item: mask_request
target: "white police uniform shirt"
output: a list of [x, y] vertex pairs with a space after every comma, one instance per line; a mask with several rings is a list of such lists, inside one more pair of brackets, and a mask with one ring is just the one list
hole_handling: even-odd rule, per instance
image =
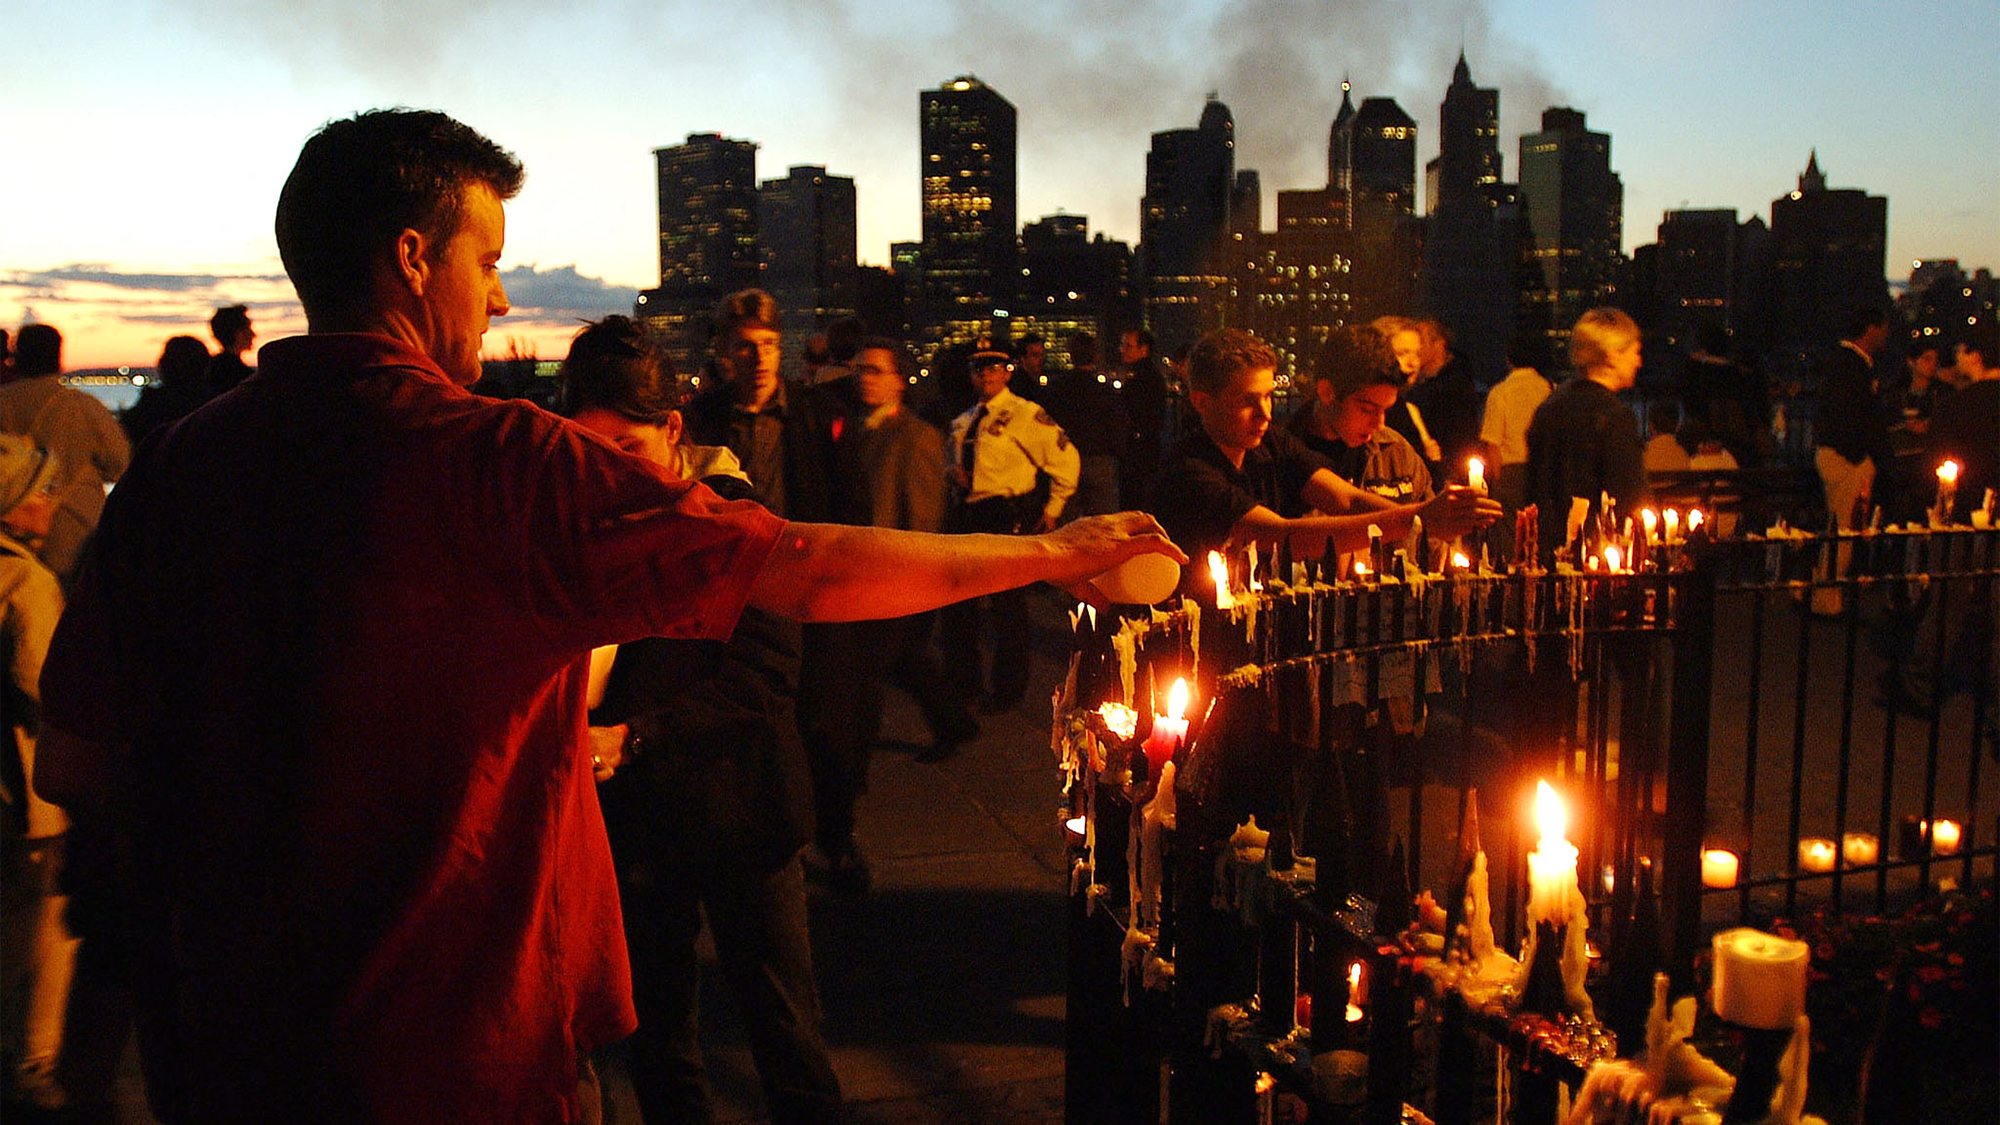
[[980, 419], [974, 440], [972, 480], [964, 499], [969, 503], [991, 498], [1023, 496], [1035, 489], [1038, 473], [1048, 473], [1051, 484], [1043, 515], [1054, 520], [1077, 488], [1081, 456], [1060, 427], [1042, 407], [1003, 389], [995, 397], [964, 412], [952, 421], [950, 450], [954, 465], [964, 465], [965, 444], [976, 416]]

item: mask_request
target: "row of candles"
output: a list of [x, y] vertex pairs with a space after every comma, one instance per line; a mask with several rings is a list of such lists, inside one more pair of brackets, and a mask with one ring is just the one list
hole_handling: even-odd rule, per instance
[[[1797, 870], [1811, 874], [1831, 873], [1839, 860], [1851, 867], [1872, 866], [1880, 860], [1880, 843], [1877, 835], [1861, 832], [1845, 833], [1839, 843], [1827, 838], [1805, 837], [1797, 843]], [[1932, 857], [1949, 857], [1959, 854], [1962, 830], [1958, 822], [1946, 818], [1934, 822], [1912, 820], [1906, 827], [1905, 859], [1921, 858], [1915, 853], [1926, 849]], [[1741, 860], [1735, 852], [1721, 848], [1708, 848], [1702, 852], [1702, 876], [1704, 886], [1713, 889], [1730, 889], [1737, 885]]]

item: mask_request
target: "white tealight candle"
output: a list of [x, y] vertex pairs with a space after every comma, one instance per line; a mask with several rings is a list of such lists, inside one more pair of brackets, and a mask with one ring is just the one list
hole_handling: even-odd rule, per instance
[[1874, 834], [1854, 832], [1846, 834], [1842, 841], [1842, 855], [1848, 866], [1864, 866], [1876, 863], [1879, 855], [1879, 840]]
[[1737, 883], [1740, 860], [1735, 853], [1722, 849], [1707, 849], [1702, 852], [1702, 881], [1704, 886], [1713, 889], [1732, 889]]
[[1945, 856], [1956, 855], [1959, 851], [1961, 839], [1961, 827], [1957, 822], [1950, 820], [1938, 820], [1932, 825], [1931, 832], [1932, 850], [1935, 855]]
[[1713, 940], [1714, 961], [1713, 1008], [1721, 1019], [1737, 1026], [1774, 1031], [1792, 1028], [1794, 1019], [1803, 1012], [1810, 952], [1806, 942], [1788, 940], [1753, 929], [1739, 928], [1716, 933]]
[[1800, 839], [1798, 846], [1798, 866], [1801, 871], [1812, 873], [1826, 873], [1833, 870], [1838, 852], [1835, 844], [1831, 839], [1813, 837]]

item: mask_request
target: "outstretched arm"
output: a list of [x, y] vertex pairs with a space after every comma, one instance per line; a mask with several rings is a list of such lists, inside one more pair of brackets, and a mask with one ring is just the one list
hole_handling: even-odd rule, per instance
[[[1317, 505], [1358, 501], [1346, 509], [1353, 514], [1307, 516], [1288, 519], [1261, 505], [1251, 510], [1233, 527], [1229, 543], [1234, 546], [1251, 542], [1274, 543], [1288, 538], [1294, 551], [1304, 554], [1318, 554], [1330, 540], [1338, 552], [1364, 549], [1368, 543], [1367, 527], [1376, 525], [1390, 541], [1408, 535], [1412, 517], [1422, 516], [1433, 537], [1454, 538], [1486, 527], [1501, 515], [1501, 505], [1462, 486], [1452, 486], [1423, 504], [1392, 505], [1345, 482], [1324, 470], [1315, 474], [1304, 491], [1307, 500]], [[1324, 476], [1346, 487], [1345, 493], [1321, 481]]]
[[1129, 512], [1074, 521], [1056, 531], [1035, 536], [931, 534], [890, 529], [790, 522], [751, 588], [751, 605], [799, 621], [844, 621], [899, 617], [1038, 581], [1071, 589], [1137, 555], [1156, 551], [1185, 564], [1186, 558], [1148, 514]]

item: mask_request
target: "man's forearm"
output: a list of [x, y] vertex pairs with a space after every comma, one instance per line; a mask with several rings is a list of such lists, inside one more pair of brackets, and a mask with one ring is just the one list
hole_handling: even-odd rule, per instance
[[1041, 581], [1069, 588], [1136, 555], [1156, 551], [1182, 558], [1151, 518], [1138, 512], [1079, 520], [1054, 533], [1032, 536], [985, 534], [945, 535], [889, 529], [806, 523], [789, 523], [752, 587], [751, 605], [799, 621], [850, 621], [908, 616], [970, 598]]

